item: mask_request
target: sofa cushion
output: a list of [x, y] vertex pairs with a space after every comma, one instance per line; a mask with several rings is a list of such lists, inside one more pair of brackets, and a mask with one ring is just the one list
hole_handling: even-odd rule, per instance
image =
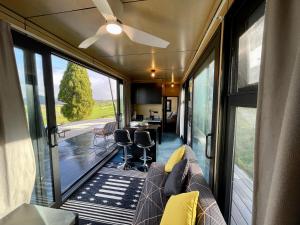
[[164, 208], [166, 204], [167, 200], [164, 194], [164, 188], [165, 182], [167, 178], [167, 174], [164, 170], [164, 164], [156, 163], [152, 163], [147, 176], [135, 213], [133, 221], [133, 225], [152, 225], [159, 224], [164, 211]]
[[170, 173], [175, 165], [184, 157], [185, 151], [185, 145], [182, 145], [182, 146], [176, 149], [169, 158], [165, 166], [165, 172], [166, 172]]
[[184, 184], [186, 176], [187, 176], [188, 168], [188, 161], [187, 159], [183, 159], [175, 165], [170, 174], [169, 174], [165, 184], [164, 190], [164, 194], [167, 196], [176, 195], [181, 193], [184, 188]]
[[199, 194], [198, 190], [193, 192], [183, 193], [176, 195], [171, 196], [166, 205], [165, 210], [162, 217], [160, 225], [194, 225], [196, 220], [196, 211]]

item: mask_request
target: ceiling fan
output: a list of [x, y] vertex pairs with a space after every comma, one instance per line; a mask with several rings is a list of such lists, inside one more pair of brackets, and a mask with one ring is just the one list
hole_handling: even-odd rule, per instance
[[106, 24], [102, 25], [97, 31], [95, 35], [92, 36], [83, 41], [79, 46], [79, 48], [87, 48], [93, 44], [105, 34], [108, 33], [115, 35], [121, 34], [123, 32], [128, 36], [131, 41], [141, 44], [161, 48], [166, 48], [169, 44], [169, 42], [150, 34], [132, 27], [124, 24], [115, 17], [107, 0], [92, 0], [95, 5], [100, 12], [106, 20]]

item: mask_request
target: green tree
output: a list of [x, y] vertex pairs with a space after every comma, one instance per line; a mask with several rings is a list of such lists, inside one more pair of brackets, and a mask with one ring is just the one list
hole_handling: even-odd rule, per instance
[[93, 109], [94, 101], [92, 97], [92, 93], [91, 84], [89, 79], [88, 74], [86, 69], [80, 66], [73, 63], [69, 62], [66, 70], [60, 84], [60, 88], [58, 96], [58, 100], [65, 103], [61, 109], [61, 113], [70, 121], [77, 121], [82, 119], [89, 115]]

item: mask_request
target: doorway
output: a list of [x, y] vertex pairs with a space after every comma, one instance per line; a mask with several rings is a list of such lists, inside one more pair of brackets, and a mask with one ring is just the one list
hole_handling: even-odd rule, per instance
[[178, 96], [165, 96], [164, 98], [163, 117], [163, 128], [164, 132], [176, 133], [177, 122], [178, 110]]
[[60, 204], [60, 198], [56, 197], [60, 195], [59, 182], [59, 170], [57, 170], [57, 153], [53, 133], [55, 132], [53, 128], [53, 121], [50, 119], [49, 102], [47, 101], [48, 91], [45, 87], [45, 83], [47, 82], [46, 73], [47, 56], [38, 52], [26, 48], [16, 47], [14, 49], [18, 72], [21, 89], [26, 115], [28, 127], [32, 142], [34, 151], [36, 166], [36, 176], [34, 188], [31, 199], [31, 203], [46, 206], [54, 206]]

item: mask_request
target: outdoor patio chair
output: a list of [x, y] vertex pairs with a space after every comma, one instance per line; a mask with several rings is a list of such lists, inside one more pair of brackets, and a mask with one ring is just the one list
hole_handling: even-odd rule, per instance
[[94, 128], [94, 138], [93, 143], [96, 147], [97, 143], [97, 138], [104, 138], [105, 143], [107, 143], [107, 137], [108, 137], [114, 134], [114, 130], [115, 131], [117, 127], [117, 123], [115, 122], [109, 122], [108, 124], [107, 122], [103, 128]]

